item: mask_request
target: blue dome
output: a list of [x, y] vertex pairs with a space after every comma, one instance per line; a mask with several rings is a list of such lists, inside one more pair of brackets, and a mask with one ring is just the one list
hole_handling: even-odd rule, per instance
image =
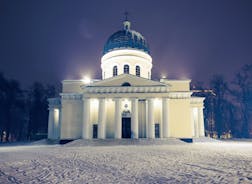
[[120, 30], [111, 35], [105, 44], [103, 51], [103, 54], [105, 54], [111, 51], [126, 48], [131, 48], [135, 49], [140, 50], [149, 54], [150, 53], [148, 45], [146, 41], [143, 36], [139, 33], [135, 31], [130, 29], [130, 23], [129, 21], [125, 21], [124, 24], [124, 29], [122, 30]]

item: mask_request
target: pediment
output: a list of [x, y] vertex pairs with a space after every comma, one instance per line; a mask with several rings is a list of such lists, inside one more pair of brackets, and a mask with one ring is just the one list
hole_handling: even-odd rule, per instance
[[147, 79], [140, 77], [135, 76], [130, 74], [123, 74], [121, 75], [120, 75], [103, 80], [95, 82], [89, 85], [89, 86], [102, 87], [114, 87], [123, 86], [123, 84], [127, 86], [127, 83], [131, 85], [130, 86], [142, 87], [153, 86], [153, 87], [158, 86], [170, 86], [168, 85], [160, 82]]

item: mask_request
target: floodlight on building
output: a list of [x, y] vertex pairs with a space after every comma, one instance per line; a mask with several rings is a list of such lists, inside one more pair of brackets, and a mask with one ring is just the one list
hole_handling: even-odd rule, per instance
[[165, 73], [161, 73], [161, 79], [166, 79], [167, 78], [167, 74]]
[[161, 99], [157, 98], [155, 98], [154, 101], [154, 106], [157, 107], [161, 107], [162, 103]]
[[85, 76], [82, 78], [82, 82], [85, 84], [90, 84], [91, 82], [91, 78], [87, 76]]
[[94, 109], [98, 110], [99, 104], [99, 100], [95, 98], [91, 99], [91, 103], [90, 101], [91, 105], [90, 103], [91, 109], [92, 110], [96, 110]]

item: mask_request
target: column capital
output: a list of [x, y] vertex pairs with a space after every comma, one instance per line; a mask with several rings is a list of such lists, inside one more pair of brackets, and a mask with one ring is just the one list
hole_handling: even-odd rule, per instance
[[131, 97], [130, 99], [131, 101], [135, 100], [139, 100], [139, 98], [135, 97]]
[[205, 108], [201, 106], [197, 108], [200, 110], [203, 110]]
[[92, 99], [89, 97], [83, 97], [82, 99], [83, 101]]
[[149, 101], [154, 101], [156, 99], [153, 97], [147, 97], [146, 100]]
[[59, 109], [58, 110], [62, 107], [60, 106], [50, 106], [49, 105], [48, 110], [51, 111], [55, 109]]
[[119, 97], [115, 97], [111, 100], [114, 101], [122, 101], [123, 98]]

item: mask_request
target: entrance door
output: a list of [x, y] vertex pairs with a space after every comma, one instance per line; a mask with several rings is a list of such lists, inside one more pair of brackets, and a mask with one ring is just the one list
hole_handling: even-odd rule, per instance
[[160, 125], [159, 124], [155, 124], [155, 138], [160, 138]]
[[131, 118], [127, 118], [129, 117], [125, 118], [122, 118], [122, 138], [131, 138]]
[[93, 126], [93, 138], [97, 138], [98, 130], [98, 126], [99, 125], [95, 124]]

